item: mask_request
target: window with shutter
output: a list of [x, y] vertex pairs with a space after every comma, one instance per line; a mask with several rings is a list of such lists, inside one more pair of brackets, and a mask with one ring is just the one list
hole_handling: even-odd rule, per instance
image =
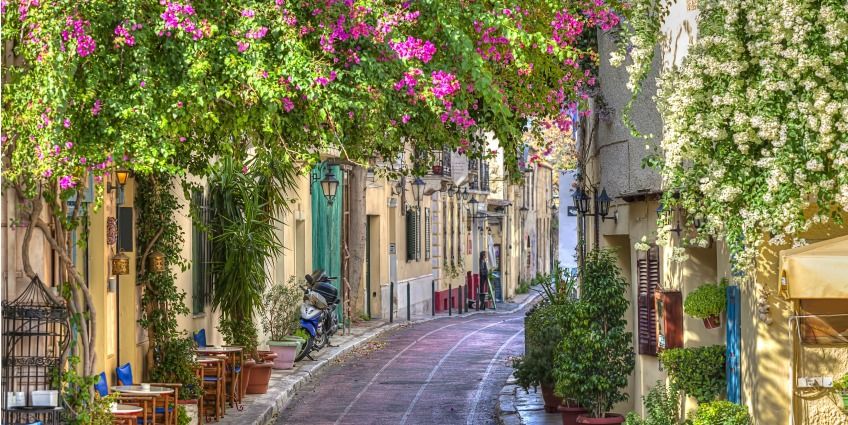
[[644, 258], [637, 259], [638, 281], [638, 336], [639, 354], [657, 356], [656, 318], [656, 314], [654, 302], [654, 295], [660, 284], [659, 248], [654, 246], [646, 252]]
[[417, 242], [416, 229], [417, 225], [416, 220], [416, 214], [414, 210], [410, 208], [406, 212], [406, 247], [407, 253], [406, 258], [408, 262], [416, 260], [416, 250]]
[[211, 255], [210, 242], [205, 231], [205, 227], [209, 225], [209, 220], [210, 214], [207, 200], [202, 190], [194, 190], [192, 193], [192, 202], [198, 216], [193, 220], [192, 233], [192, 314], [198, 314], [203, 313], [207, 302], [211, 293], [210, 287], [211, 275], [208, 271], [208, 266], [211, 261]]
[[429, 208], [424, 208], [424, 246], [425, 260], [429, 260], [431, 257], [431, 216]]

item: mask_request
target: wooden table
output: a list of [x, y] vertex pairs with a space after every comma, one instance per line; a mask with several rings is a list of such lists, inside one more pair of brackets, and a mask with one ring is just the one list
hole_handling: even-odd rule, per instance
[[226, 357], [226, 362], [231, 384], [229, 388], [230, 405], [238, 410], [243, 410], [243, 406], [241, 403], [240, 391], [239, 387], [240, 383], [241, 371], [244, 359], [243, 354], [243, 347], [234, 346], [214, 347], [209, 346], [195, 349], [196, 353], [202, 355], [221, 355]]
[[142, 412], [143, 408], [139, 406], [130, 405], [126, 404], [115, 404], [109, 411], [114, 415], [122, 416], [125, 415], [131, 415], [135, 416], [137, 414]]
[[[155, 425], [156, 409], [156, 399], [161, 399], [162, 401], [163, 415], [166, 423], [176, 422], [171, 420], [171, 412], [169, 409], [169, 395], [175, 392], [173, 389], [165, 387], [155, 386], [151, 386], [147, 389], [146, 389], [140, 385], [123, 385], [121, 386], [115, 386], [111, 387], [112, 391], [129, 395], [150, 396], [154, 397], [152, 409], [153, 417], [154, 418], [153, 422]], [[174, 400], [174, 413], [176, 413], [176, 400]]]

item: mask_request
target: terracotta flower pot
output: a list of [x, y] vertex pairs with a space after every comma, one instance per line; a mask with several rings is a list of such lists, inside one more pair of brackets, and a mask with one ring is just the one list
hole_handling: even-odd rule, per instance
[[262, 358], [263, 361], [268, 362], [273, 362], [278, 356], [277, 354], [272, 351], [258, 351], [258, 355]]
[[541, 386], [544, 403], [544, 408], [547, 413], [553, 413], [557, 412], [557, 408], [562, 402], [562, 398], [558, 396], [554, 393], [554, 389], [552, 385], [546, 384], [542, 384]]
[[239, 384], [239, 390], [240, 398], [244, 398], [249, 379], [253, 368], [257, 363], [253, 360], [245, 360], [242, 365], [241, 374], [241, 378]]
[[247, 394], [264, 394], [267, 392], [273, 364], [268, 362], [254, 364], [248, 380], [246, 390]]
[[577, 406], [567, 406], [561, 405], [557, 407], [561, 415], [563, 425], [576, 425], [578, 417], [588, 412], [584, 408]]
[[432, 168], [433, 174], [437, 175], [441, 175], [443, 171], [443, 169], [442, 165], [433, 165]]
[[598, 425], [615, 425], [622, 424], [625, 420], [624, 416], [616, 414], [611, 413], [607, 413], [604, 418], [592, 418], [585, 416], [581, 415], [577, 417], [577, 424]]
[[720, 317], [715, 315], [707, 318], [703, 319], [704, 325], [706, 329], [713, 329], [719, 327], [721, 323]]
[[274, 369], [290, 369], [293, 367], [295, 358], [299, 347], [299, 342], [293, 341], [269, 341], [269, 348], [277, 355], [273, 362]]

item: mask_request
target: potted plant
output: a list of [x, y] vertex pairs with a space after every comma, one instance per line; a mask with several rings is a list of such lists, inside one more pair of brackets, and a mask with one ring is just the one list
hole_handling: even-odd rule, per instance
[[432, 167], [432, 171], [434, 175], [442, 175], [443, 171], [443, 166], [440, 164], [434, 164]]
[[746, 407], [727, 401], [721, 400], [700, 404], [690, 419], [692, 425], [714, 425], [718, 424], [725, 425], [751, 425], [751, 418]]
[[292, 276], [287, 283], [280, 283], [269, 287], [265, 294], [262, 311], [262, 324], [264, 332], [269, 335], [268, 345], [270, 349], [277, 356], [273, 361], [275, 369], [292, 369], [297, 352], [304, 342], [300, 337], [292, 336], [295, 331], [299, 329], [298, 321], [300, 316], [299, 306], [301, 298], [301, 292], [294, 276]]
[[596, 249], [590, 252], [586, 259], [582, 273], [581, 299], [573, 303], [570, 314], [573, 325], [567, 332], [568, 336], [562, 339], [555, 360], [556, 391], [561, 394], [570, 394], [588, 413], [577, 417], [577, 424], [620, 424], [624, 422], [624, 416], [608, 413], [615, 403], [626, 400], [628, 396], [623, 390], [634, 367], [635, 355], [632, 344], [632, 334], [626, 330], [627, 323], [625, 318], [629, 305], [627, 294], [628, 284], [623, 277], [613, 251]]
[[726, 282], [722, 281], [720, 284], [712, 283], [705, 283], [692, 292], [685, 298], [684, 305], [684, 311], [687, 315], [704, 320], [704, 326], [708, 329], [712, 329], [717, 328], [720, 324], [720, 314], [726, 309]]
[[191, 337], [184, 333], [180, 337], [164, 341], [160, 346], [160, 350], [154, 354], [154, 361], [149, 372], [150, 381], [165, 383], [177, 383], [181, 384], [178, 403], [185, 412], [190, 424], [197, 424], [199, 416], [198, 411], [198, 404], [202, 396], [202, 384], [196, 373], [197, 364], [194, 359], [194, 342]]
[[[285, 206], [284, 190], [293, 184], [294, 176], [279, 173], [273, 166], [261, 167], [259, 163], [249, 160], [244, 161], [231, 158], [224, 158], [215, 163], [209, 177], [210, 191], [210, 208], [216, 212], [208, 226], [212, 244], [212, 270], [215, 280], [212, 293], [212, 307], [222, 312], [219, 328], [227, 343], [243, 347], [244, 359], [242, 367], [243, 391], [250, 387], [255, 391], [265, 391], [270, 377], [270, 364], [257, 354], [258, 333], [254, 319], [260, 311], [265, 287], [271, 283], [271, 276], [266, 266], [269, 260], [281, 252], [282, 244], [277, 236], [275, 226], [278, 214]], [[258, 365], [252, 366], [253, 359], [257, 360]]]
[[712, 346], [677, 348], [664, 350], [659, 355], [659, 360], [667, 371], [672, 385], [695, 399], [700, 403], [705, 403], [716, 400], [726, 388], [725, 345], [713, 345]]
[[845, 374], [840, 378], [833, 383], [834, 390], [838, 391], [841, 397], [842, 403], [842, 407], [844, 410], [848, 410], [848, 374]]
[[531, 388], [541, 387], [545, 411], [549, 413], [557, 412], [557, 408], [562, 402], [562, 398], [554, 394], [553, 360], [556, 348], [561, 338], [561, 333], [557, 327], [556, 305], [550, 304], [545, 304], [534, 309], [525, 319], [525, 355], [517, 358], [513, 362], [514, 374], [519, 385], [527, 391]]

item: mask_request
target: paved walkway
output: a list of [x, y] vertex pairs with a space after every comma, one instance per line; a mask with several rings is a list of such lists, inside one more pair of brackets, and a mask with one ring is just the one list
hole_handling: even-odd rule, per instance
[[541, 390], [535, 391], [532, 389], [526, 391], [517, 385], [514, 377], [510, 376], [500, 393], [496, 407], [497, 423], [503, 425], [558, 425], [562, 423], [561, 415], [558, 413], [546, 413], [544, 410], [544, 402], [542, 398]]
[[[403, 318], [392, 323], [378, 320], [357, 323], [346, 335], [333, 336], [332, 346], [312, 355], [316, 361], [303, 360], [292, 370], [273, 370], [267, 394], [246, 397], [244, 410], [240, 412], [230, 409], [220, 425], [265, 425], [275, 421], [279, 423], [308, 424], [341, 423], [367, 424], [401, 423], [405, 414], [407, 424], [450, 424], [460, 416], [450, 416], [450, 421], [418, 421], [422, 409], [432, 409], [434, 405], [433, 394], [445, 394], [444, 371], [452, 370], [449, 376], [466, 386], [486, 381], [486, 386], [478, 385], [468, 392], [472, 400], [479, 398], [474, 409], [465, 411], [484, 419], [472, 423], [493, 423], [496, 396], [510, 372], [507, 357], [519, 354], [523, 348], [523, 314], [520, 310], [535, 300], [536, 292], [517, 296], [511, 303], [499, 303], [497, 313], [492, 310], [477, 313], [473, 311], [460, 315], [417, 315], [410, 323]], [[413, 379], [405, 376], [414, 368], [424, 375], [413, 378], [424, 388], [407, 415], [406, 410], [414, 396], [407, 400], [400, 413], [393, 411], [389, 423], [380, 419], [368, 420], [372, 412], [384, 410], [390, 403], [369, 396], [379, 393], [393, 397], [396, 389], [410, 385]], [[461, 364], [470, 354], [473, 358], [474, 375], [469, 375], [453, 365]], [[393, 357], [395, 368], [377, 376], [377, 372]], [[483, 394], [493, 394], [490, 399], [484, 400]], [[406, 346], [411, 346], [402, 354], [398, 355]], [[496, 353], [500, 363], [492, 360]], [[361, 393], [354, 403], [352, 398]], [[279, 414], [290, 403], [290, 408]], [[507, 347], [498, 352], [500, 345]]]

